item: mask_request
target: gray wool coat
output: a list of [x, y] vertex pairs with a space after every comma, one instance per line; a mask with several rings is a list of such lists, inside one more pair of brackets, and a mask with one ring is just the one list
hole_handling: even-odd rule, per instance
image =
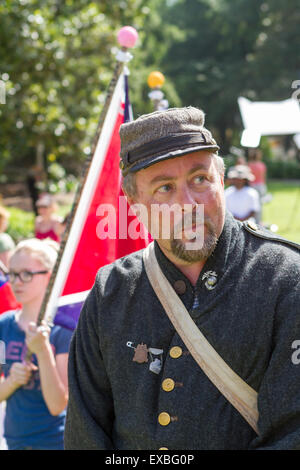
[[[254, 230], [227, 214], [225, 224], [216, 249], [207, 261], [195, 287], [164, 255], [156, 243], [155, 250], [161, 268], [175, 289], [199, 328], [216, 350], [234, 371], [258, 392], [259, 437], [239, 413], [214, 386], [195, 362], [168, 318], [150, 285], [142, 262], [142, 251], [136, 252], [100, 269], [92, 289], [83, 307], [77, 327], [72, 339], [69, 358], [69, 400], [65, 431], [65, 448], [69, 449], [148, 450], [166, 448], [171, 450], [220, 449], [300, 449], [300, 366], [296, 346], [300, 338], [300, 256], [299, 245], [290, 243], [261, 228]], [[134, 362], [135, 348], [142, 343], [151, 348], [162, 350], [161, 354], [147, 354], [144, 362]], [[212, 271], [217, 281], [213, 289], [208, 289], [205, 274]], [[150, 367], [155, 358], [162, 369], [153, 372]], [[165, 390], [166, 378], [172, 384], [169, 391]]]

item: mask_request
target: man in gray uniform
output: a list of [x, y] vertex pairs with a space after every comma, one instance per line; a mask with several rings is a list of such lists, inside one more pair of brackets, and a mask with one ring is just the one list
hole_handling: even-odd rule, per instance
[[300, 268], [299, 245], [286, 241], [254, 225], [237, 221], [226, 211], [224, 199], [224, 170], [221, 158], [217, 156], [218, 147], [210, 132], [204, 128], [204, 112], [192, 107], [151, 113], [121, 126], [121, 166], [124, 177], [124, 187], [130, 203], [141, 203], [147, 210], [149, 227], [161, 228], [161, 219], [151, 220], [151, 208], [154, 204], [170, 206], [174, 204], [195, 208], [204, 204], [204, 245], [196, 249], [187, 248], [192, 239], [183, 230], [181, 240], [174, 236], [174, 219], [170, 218], [171, 232], [169, 238], [163, 238], [159, 232], [154, 243], [156, 257], [161, 269], [197, 326], [209, 342], [233, 371], [258, 393], [258, 434], [214, 385], [195, 361], [166, 314], [147, 277], [141, 250], [100, 269], [82, 311], [71, 345], [69, 359], [69, 387], [70, 393], [65, 434], [65, 449], [168, 449], [172, 450], [215, 449], [300, 449], [300, 369], [297, 346], [300, 336], [300, 299], [299, 290]]

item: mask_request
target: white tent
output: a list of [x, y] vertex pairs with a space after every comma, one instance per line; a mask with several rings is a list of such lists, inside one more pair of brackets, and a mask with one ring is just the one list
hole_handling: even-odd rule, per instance
[[295, 134], [295, 143], [299, 142], [300, 132], [300, 108], [298, 100], [292, 98], [278, 102], [253, 102], [243, 97], [238, 97], [238, 103], [243, 123], [244, 129], [241, 140], [241, 145], [247, 147], [258, 147], [261, 136], [287, 135], [291, 135]]

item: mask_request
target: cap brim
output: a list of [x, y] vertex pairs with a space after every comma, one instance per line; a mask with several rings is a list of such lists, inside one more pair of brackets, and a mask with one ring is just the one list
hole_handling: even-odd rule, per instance
[[152, 165], [168, 159], [176, 158], [190, 153], [194, 153], [198, 151], [206, 150], [219, 151], [219, 146], [209, 144], [211, 145], [201, 145], [183, 149], [180, 149], [168, 152], [161, 155], [146, 158], [146, 159], [138, 161], [125, 170], [124, 173], [126, 174], [130, 172], [136, 172], [143, 169], [147, 168]]
[[253, 181], [255, 178], [254, 176], [248, 175], [242, 175], [237, 173], [233, 173], [229, 172], [227, 177], [230, 179], [240, 179], [244, 180], [245, 179], [249, 181]]

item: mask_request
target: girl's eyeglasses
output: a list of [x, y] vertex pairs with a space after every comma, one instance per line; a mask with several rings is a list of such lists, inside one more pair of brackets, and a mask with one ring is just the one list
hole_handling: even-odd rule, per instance
[[49, 272], [49, 271], [46, 270], [42, 271], [34, 271], [36, 272], [26, 271], [25, 270], [18, 273], [14, 272], [8, 272], [9, 281], [12, 283], [15, 282], [18, 277], [23, 283], [29, 282], [32, 280], [34, 275], [43, 274], [45, 274]]

